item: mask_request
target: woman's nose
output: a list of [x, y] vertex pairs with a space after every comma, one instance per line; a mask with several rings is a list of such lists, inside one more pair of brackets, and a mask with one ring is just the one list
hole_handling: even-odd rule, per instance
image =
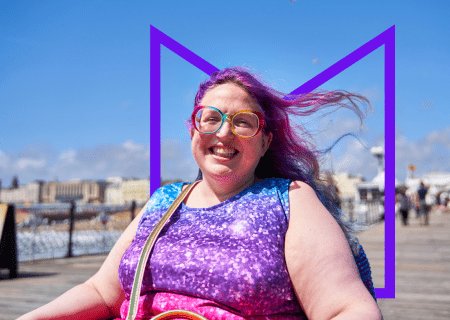
[[229, 119], [225, 120], [222, 126], [218, 132], [216, 132], [216, 135], [219, 137], [224, 137], [222, 138], [229, 137], [234, 137], [234, 134], [232, 130], [232, 125], [230, 121], [226, 121]]

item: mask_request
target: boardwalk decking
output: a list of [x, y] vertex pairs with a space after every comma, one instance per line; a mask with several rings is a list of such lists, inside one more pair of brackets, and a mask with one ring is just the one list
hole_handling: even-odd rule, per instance
[[43, 260], [32, 262], [28, 262], [19, 264], [19, 278], [10, 280], [4, 278], [8, 271], [4, 270], [3, 277], [0, 281], [0, 320], [10, 320], [15, 319], [21, 315], [39, 307], [54, 299], [63, 293], [76, 285], [85, 281], [97, 271], [105, 259], [107, 255], [92, 256], [76, 257], [68, 259]]
[[[450, 213], [445, 213], [440, 215], [434, 211], [430, 216], [430, 225], [426, 227], [420, 227], [413, 214], [410, 226], [402, 227], [397, 219], [396, 224], [396, 299], [379, 299], [379, 305], [385, 320], [403, 320], [424, 319], [429, 320], [450, 319]], [[0, 320], [12, 320], [23, 314], [44, 304], [76, 285], [83, 282], [96, 272], [106, 257], [105, 255], [101, 255], [20, 263], [19, 268], [19, 279], [7, 280], [4, 272], [0, 273]], [[379, 225], [359, 235], [361, 241], [372, 265], [375, 287], [384, 287], [384, 225]]]
[[[415, 218], [415, 213], [410, 216], [410, 225], [406, 227], [401, 225], [399, 219], [396, 220], [396, 299], [381, 299], [377, 301], [385, 320], [404, 320], [421, 319], [425, 320], [450, 319], [450, 213], [432, 212], [430, 216], [430, 226], [421, 226]], [[364, 246], [372, 266], [375, 287], [384, 287], [384, 243], [383, 239], [384, 227], [381, 225], [358, 236]]]

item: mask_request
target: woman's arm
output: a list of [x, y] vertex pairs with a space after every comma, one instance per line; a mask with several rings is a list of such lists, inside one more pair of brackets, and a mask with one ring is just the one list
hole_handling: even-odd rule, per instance
[[138, 215], [130, 224], [120, 237], [97, 273], [84, 283], [73, 288], [49, 303], [17, 319], [18, 320], [69, 319], [107, 319], [111, 317], [120, 317], [120, 307], [125, 298], [124, 294], [119, 282], [118, 271], [120, 261], [124, 253], [131, 243], [136, 233], [137, 226], [147, 206], [146, 204]]
[[290, 209], [290, 219], [285, 241], [285, 254], [287, 266], [296, 294], [303, 309], [310, 320], [350, 319], [381, 320], [381, 313], [376, 303], [362, 282], [349, 246], [344, 234], [335, 220], [322, 204], [311, 187], [302, 182], [297, 181], [292, 183], [289, 193]]

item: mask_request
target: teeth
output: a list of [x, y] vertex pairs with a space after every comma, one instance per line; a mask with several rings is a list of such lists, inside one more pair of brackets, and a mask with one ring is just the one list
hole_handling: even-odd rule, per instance
[[213, 147], [212, 150], [213, 154], [223, 157], [231, 158], [237, 151], [233, 148], [229, 147]]

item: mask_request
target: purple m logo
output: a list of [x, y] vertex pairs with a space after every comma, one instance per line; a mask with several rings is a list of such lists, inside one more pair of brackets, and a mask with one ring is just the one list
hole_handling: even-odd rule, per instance
[[[385, 46], [385, 209], [385, 288], [375, 288], [377, 298], [395, 298], [395, 26], [392, 26], [319, 74], [291, 92], [293, 94], [299, 94], [312, 91], [341, 72], [383, 45]], [[160, 128], [161, 88], [160, 47], [164, 46], [210, 76], [217, 68], [154, 27], [150, 25], [150, 101], [152, 117], [150, 119], [150, 144], [151, 148], [150, 169], [150, 193], [152, 194], [160, 185], [161, 155]]]

